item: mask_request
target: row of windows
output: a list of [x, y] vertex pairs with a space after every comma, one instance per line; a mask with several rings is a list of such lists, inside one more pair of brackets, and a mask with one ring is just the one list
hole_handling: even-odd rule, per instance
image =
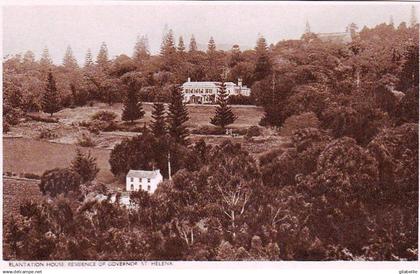
[[[134, 191], [134, 186], [132, 183], [130, 187], [131, 191]], [[147, 191], [150, 191], [151, 190], [151, 186], [149, 184], [147, 187]], [[139, 189], [141, 190], [142, 189], [142, 185], [139, 185]]]
[[184, 92], [187, 93], [213, 93], [216, 92], [212, 89], [185, 89]]
[[[130, 177], [130, 182], [133, 182], [134, 180], [134, 178], [132, 177]], [[149, 178], [147, 178], [147, 183], [150, 183], [151, 181], [151, 179]]]

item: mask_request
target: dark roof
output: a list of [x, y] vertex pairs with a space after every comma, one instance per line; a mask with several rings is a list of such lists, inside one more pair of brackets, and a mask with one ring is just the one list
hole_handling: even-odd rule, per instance
[[144, 178], [150, 178], [150, 179], [155, 177], [159, 175], [160, 174], [160, 170], [149, 171], [143, 170], [129, 170], [128, 174], [127, 172], [127, 177]]

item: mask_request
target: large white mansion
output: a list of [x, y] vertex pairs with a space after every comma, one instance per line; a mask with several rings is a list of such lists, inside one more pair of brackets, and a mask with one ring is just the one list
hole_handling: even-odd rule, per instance
[[[216, 102], [217, 94], [220, 87], [221, 82], [192, 82], [189, 77], [187, 82], [182, 85], [183, 100], [186, 103], [204, 104], [215, 103]], [[237, 95], [250, 96], [251, 90], [246, 86], [242, 85], [242, 80], [238, 78], [238, 84], [231, 82], [225, 82], [225, 85], [228, 96]]]

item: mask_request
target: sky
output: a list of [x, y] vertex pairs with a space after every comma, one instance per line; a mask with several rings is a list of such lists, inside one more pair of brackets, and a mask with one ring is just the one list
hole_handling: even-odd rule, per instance
[[49, 50], [50, 54], [56, 64], [61, 64], [66, 48], [70, 45], [78, 62], [82, 64], [88, 47], [95, 57], [102, 42], [106, 42], [111, 57], [124, 53], [131, 56], [137, 35], [147, 35], [152, 53], [158, 53], [165, 26], [173, 30], [176, 37], [182, 35], [187, 46], [192, 33], [199, 44], [206, 44], [212, 35], [217, 44], [239, 44], [242, 50], [254, 46], [259, 34], [263, 35], [270, 44], [285, 39], [298, 39], [304, 31], [307, 20], [313, 32], [337, 32], [344, 31], [347, 25], [354, 21], [361, 29], [364, 25], [372, 27], [383, 22], [389, 22], [391, 15], [396, 26], [402, 21], [409, 23], [412, 3], [386, 3], [382, 2], [356, 3], [285, 2], [206, 2], [127, 2], [97, 1], [85, 4], [58, 6], [46, 5], [4, 6], [2, 11], [3, 15], [3, 55], [23, 53], [27, 50], [34, 51], [37, 60], [46, 46]]

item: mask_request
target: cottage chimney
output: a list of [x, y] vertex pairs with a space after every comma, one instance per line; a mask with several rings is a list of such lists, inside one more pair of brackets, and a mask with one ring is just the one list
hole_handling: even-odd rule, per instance
[[238, 86], [241, 87], [242, 87], [242, 79], [240, 78], [238, 78]]
[[191, 78], [189, 77], [188, 76], [187, 82], [191, 82]]

